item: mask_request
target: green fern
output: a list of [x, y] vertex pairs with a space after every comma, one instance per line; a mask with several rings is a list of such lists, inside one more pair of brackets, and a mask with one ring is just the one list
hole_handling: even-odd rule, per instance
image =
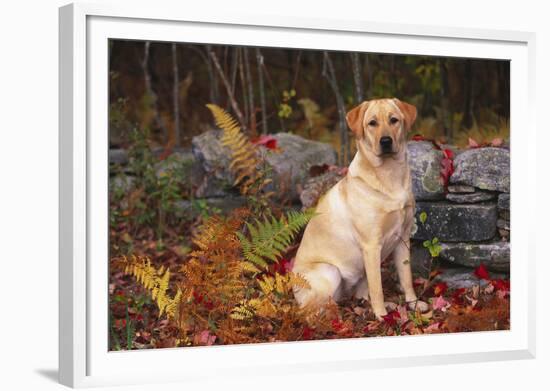
[[277, 262], [282, 255], [283, 251], [291, 245], [295, 236], [309, 221], [314, 215], [314, 210], [309, 210], [304, 212], [291, 211], [279, 219], [272, 216], [263, 218], [263, 221], [256, 219], [254, 224], [250, 223], [246, 223], [250, 235], [250, 239], [240, 232], [236, 232], [242, 247], [244, 257], [249, 261], [263, 268], [267, 267], [268, 262]]

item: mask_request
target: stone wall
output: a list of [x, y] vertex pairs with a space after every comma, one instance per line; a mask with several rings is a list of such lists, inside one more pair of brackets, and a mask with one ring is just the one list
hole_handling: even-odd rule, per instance
[[[441, 178], [441, 164], [444, 154], [429, 141], [412, 141], [407, 144], [413, 189], [416, 200], [416, 229], [412, 236], [412, 266], [416, 274], [426, 277], [431, 267], [431, 257], [423, 242], [437, 237], [442, 247], [439, 257], [442, 274], [438, 277], [454, 287], [478, 284], [471, 271], [481, 263], [487, 267], [495, 278], [504, 277], [509, 273], [510, 257], [510, 208], [509, 203], [510, 179], [509, 151], [504, 148], [480, 148], [463, 150], [450, 146], [445, 146], [454, 152], [454, 172], [445, 187]], [[314, 205], [319, 197], [344, 175], [345, 171], [336, 167], [336, 153], [330, 145], [304, 139], [298, 136], [286, 133], [273, 135], [277, 141], [278, 151], [262, 150], [270, 171], [276, 196], [293, 207], [308, 207]], [[192, 189], [195, 197], [203, 199], [207, 204], [223, 211], [243, 205], [244, 200], [232, 186], [233, 178], [229, 170], [229, 150], [220, 144], [220, 131], [212, 130], [193, 138], [191, 151], [175, 151], [170, 160], [159, 162], [156, 168], [159, 175], [169, 167], [184, 170], [185, 186]], [[122, 150], [111, 150], [109, 156], [111, 165], [123, 168], [129, 176], [124, 180], [113, 177], [110, 184], [124, 191], [131, 187], [131, 175], [126, 152]], [[182, 200], [177, 204], [183, 213], [188, 213], [192, 210], [190, 201]], [[419, 217], [422, 212], [426, 213], [428, 219], [422, 224]]]
[[[439, 171], [436, 171], [443, 154], [428, 142], [410, 142], [408, 146], [414, 191], [417, 202], [417, 231], [412, 235], [413, 243], [412, 265], [417, 273], [426, 274], [430, 266], [431, 258], [428, 250], [423, 247], [422, 242], [437, 237], [442, 247], [439, 257], [443, 274], [439, 278], [456, 287], [477, 283], [477, 279], [472, 275], [472, 270], [482, 263], [491, 271], [494, 277], [505, 277], [509, 274], [510, 264], [510, 203], [510, 169], [509, 150], [502, 148], [480, 148], [461, 150], [454, 148], [454, 172], [450, 178], [447, 189], [432, 184], [439, 179]], [[428, 215], [425, 224], [420, 223], [419, 216], [423, 211]]]

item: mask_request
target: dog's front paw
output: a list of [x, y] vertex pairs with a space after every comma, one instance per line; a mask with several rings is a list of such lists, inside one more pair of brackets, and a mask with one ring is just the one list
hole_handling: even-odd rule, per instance
[[408, 302], [409, 309], [414, 311], [418, 310], [422, 313], [427, 312], [429, 309], [429, 305], [425, 302], [420, 300], [416, 300], [414, 301]]
[[388, 313], [385, 308], [381, 308], [383, 309], [374, 309], [374, 313], [377, 319], [381, 321], [382, 320], [384, 319], [382, 318], [388, 314]]

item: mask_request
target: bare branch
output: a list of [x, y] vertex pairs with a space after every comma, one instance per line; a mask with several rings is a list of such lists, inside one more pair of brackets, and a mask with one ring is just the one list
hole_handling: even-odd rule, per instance
[[244, 58], [244, 65], [245, 71], [246, 81], [248, 92], [249, 116], [249, 122], [250, 128], [253, 134], [255, 133], [256, 125], [254, 97], [254, 91], [252, 78], [250, 68], [248, 53], [248, 49], [245, 47], [243, 48]]
[[264, 58], [259, 48], [256, 48], [256, 56], [257, 62], [259, 83], [260, 93], [260, 101], [262, 117], [262, 134], [268, 134], [268, 128], [266, 111], [266, 107], [265, 90], [263, 73], [262, 68], [264, 64]]
[[354, 80], [355, 92], [355, 99], [357, 104], [361, 103], [364, 99], [363, 84], [363, 79], [361, 71], [359, 56], [359, 53], [353, 52], [351, 55], [353, 76]]
[[151, 100], [152, 108], [154, 112], [154, 116], [157, 127], [162, 130], [164, 141], [166, 143], [168, 138], [168, 134], [167, 129], [159, 114], [158, 106], [157, 104], [158, 98], [152, 87], [152, 83], [149, 68], [150, 46], [151, 42], [146, 40], [144, 48], [144, 55], [142, 63], [142, 68], [144, 73], [145, 87], [146, 93]]
[[181, 144], [180, 122], [179, 101], [179, 72], [177, 56], [177, 45], [174, 43], [172, 43], [172, 63], [174, 80], [173, 87], [173, 98], [174, 120], [174, 130], [175, 146], [180, 146]]
[[218, 73], [221, 80], [225, 87], [233, 110], [242, 129], [245, 130], [247, 129], [241, 110], [239, 108], [228, 80], [227, 79], [214, 52], [210, 49], [208, 52], [216, 69]]

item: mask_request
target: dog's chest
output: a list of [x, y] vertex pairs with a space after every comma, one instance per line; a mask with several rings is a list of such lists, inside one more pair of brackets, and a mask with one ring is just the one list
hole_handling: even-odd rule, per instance
[[383, 227], [382, 232], [382, 251], [384, 259], [394, 250], [396, 246], [408, 240], [408, 228], [410, 226], [413, 215], [413, 209], [411, 205], [405, 205], [401, 208], [392, 210], [385, 215], [382, 222]]

